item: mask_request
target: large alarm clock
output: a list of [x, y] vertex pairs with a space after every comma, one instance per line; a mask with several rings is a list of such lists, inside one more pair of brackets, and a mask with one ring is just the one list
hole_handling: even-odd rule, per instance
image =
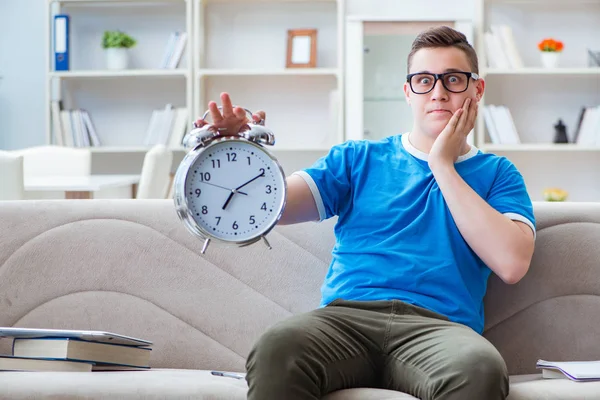
[[[287, 188], [284, 172], [279, 162], [266, 148], [275, 144], [275, 136], [262, 122], [256, 123], [252, 120], [252, 113], [245, 109], [250, 115], [250, 122], [237, 132], [228, 132], [207, 124], [188, 133], [184, 139], [184, 146], [188, 152], [178, 167], [174, 181], [174, 201], [177, 214], [189, 231], [204, 241], [201, 252], [204, 255], [211, 240], [238, 246], [247, 246], [262, 239], [269, 248], [271, 248], [266, 236], [278, 222], [285, 208]], [[201, 119], [205, 120], [208, 110]]]

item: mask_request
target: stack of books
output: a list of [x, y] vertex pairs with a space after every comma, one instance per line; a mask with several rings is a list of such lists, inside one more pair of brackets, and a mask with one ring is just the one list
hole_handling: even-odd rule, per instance
[[0, 338], [10, 338], [13, 342], [11, 355], [0, 355], [0, 371], [59, 371], [80, 372], [103, 371], [136, 370], [146, 370], [151, 368], [149, 364], [152, 347], [152, 342], [145, 340], [103, 331], [56, 330], [48, 329], [10, 328], [0, 327]]

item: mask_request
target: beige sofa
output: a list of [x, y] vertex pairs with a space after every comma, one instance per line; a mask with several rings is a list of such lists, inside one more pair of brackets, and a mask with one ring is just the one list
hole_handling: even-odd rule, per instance
[[[0, 326], [106, 330], [153, 340], [152, 371], [130, 372], [56, 373], [0, 372], [0, 399], [58, 398], [155, 399], [245, 399], [246, 381], [212, 376], [207, 370], [244, 371], [244, 358], [258, 336], [276, 321], [318, 306], [320, 285], [326, 271], [334, 239], [332, 231], [333, 221], [278, 227], [269, 235], [272, 251], [260, 243], [239, 250], [212, 243], [204, 257], [200, 253], [201, 243], [184, 229], [170, 200], [62, 200], [42, 201], [0, 202]], [[487, 314], [485, 335], [501, 351], [512, 375], [510, 399], [600, 399], [600, 382], [577, 383], [566, 380], [541, 380], [535, 368], [536, 359], [561, 360], [600, 359], [600, 300], [600, 204], [540, 203], [535, 204], [538, 228], [536, 250], [530, 273], [518, 284], [509, 286], [492, 277], [486, 301]], [[350, 389], [327, 395], [326, 400], [409, 399], [414, 397], [395, 392], [370, 389]], [[0, 338], [0, 352], [10, 352], [10, 340]]]

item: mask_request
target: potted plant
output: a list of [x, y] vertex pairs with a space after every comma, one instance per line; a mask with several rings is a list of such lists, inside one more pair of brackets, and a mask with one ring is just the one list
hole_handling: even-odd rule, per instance
[[538, 48], [541, 52], [541, 61], [543, 66], [547, 68], [555, 68], [558, 64], [560, 54], [564, 48], [564, 44], [560, 41], [550, 38], [546, 38], [538, 43]]
[[128, 50], [136, 45], [136, 40], [124, 32], [118, 31], [105, 31], [103, 37], [102, 46], [105, 51], [107, 68], [113, 70], [127, 69], [129, 62]]

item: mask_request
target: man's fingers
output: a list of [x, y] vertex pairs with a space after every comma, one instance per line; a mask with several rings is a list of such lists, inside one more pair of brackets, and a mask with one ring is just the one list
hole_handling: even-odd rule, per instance
[[202, 119], [199, 119], [194, 122], [194, 127], [199, 128], [200, 128], [207, 124], [207, 122], [206, 121]]
[[466, 99], [466, 100], [462, 108], [462, 114], [458, 120], [456, 127], [457, 132], [462, 132], [465, 128], [470, 117], [471, 111], [471, 104], [470, 99]]
[[265, 120], [266, 119], [266, 115], [264, 111], [260, 110], [262, 111], [258, 111], [254, 114], [253, 115], [253, 119], [255, 123], [258, 123]]
[[220, 94], [222, 106], [223, 113], [223, 117], [227, 118], [234, 115], [232, 103], [230, 97], [227, 93], [224, 92]]
[[455, 131], [458, 123], [459, 119], [463, 113], [464, 112], [462, 108], [459, 108], [453, 115], [446, 126], [453, 132]]
[[210, 102], [209, 103], [209, 110], [214, 124], [223, 120], [223, 117], [220, 112], [216, 103], [217, 102], [212, 101]]
[[238, 118], [242, 120], [245, 120], [246, 118], [246, 112], [243, 108], [239, 107], [235, 107], [233, 110], [234, 115]]

